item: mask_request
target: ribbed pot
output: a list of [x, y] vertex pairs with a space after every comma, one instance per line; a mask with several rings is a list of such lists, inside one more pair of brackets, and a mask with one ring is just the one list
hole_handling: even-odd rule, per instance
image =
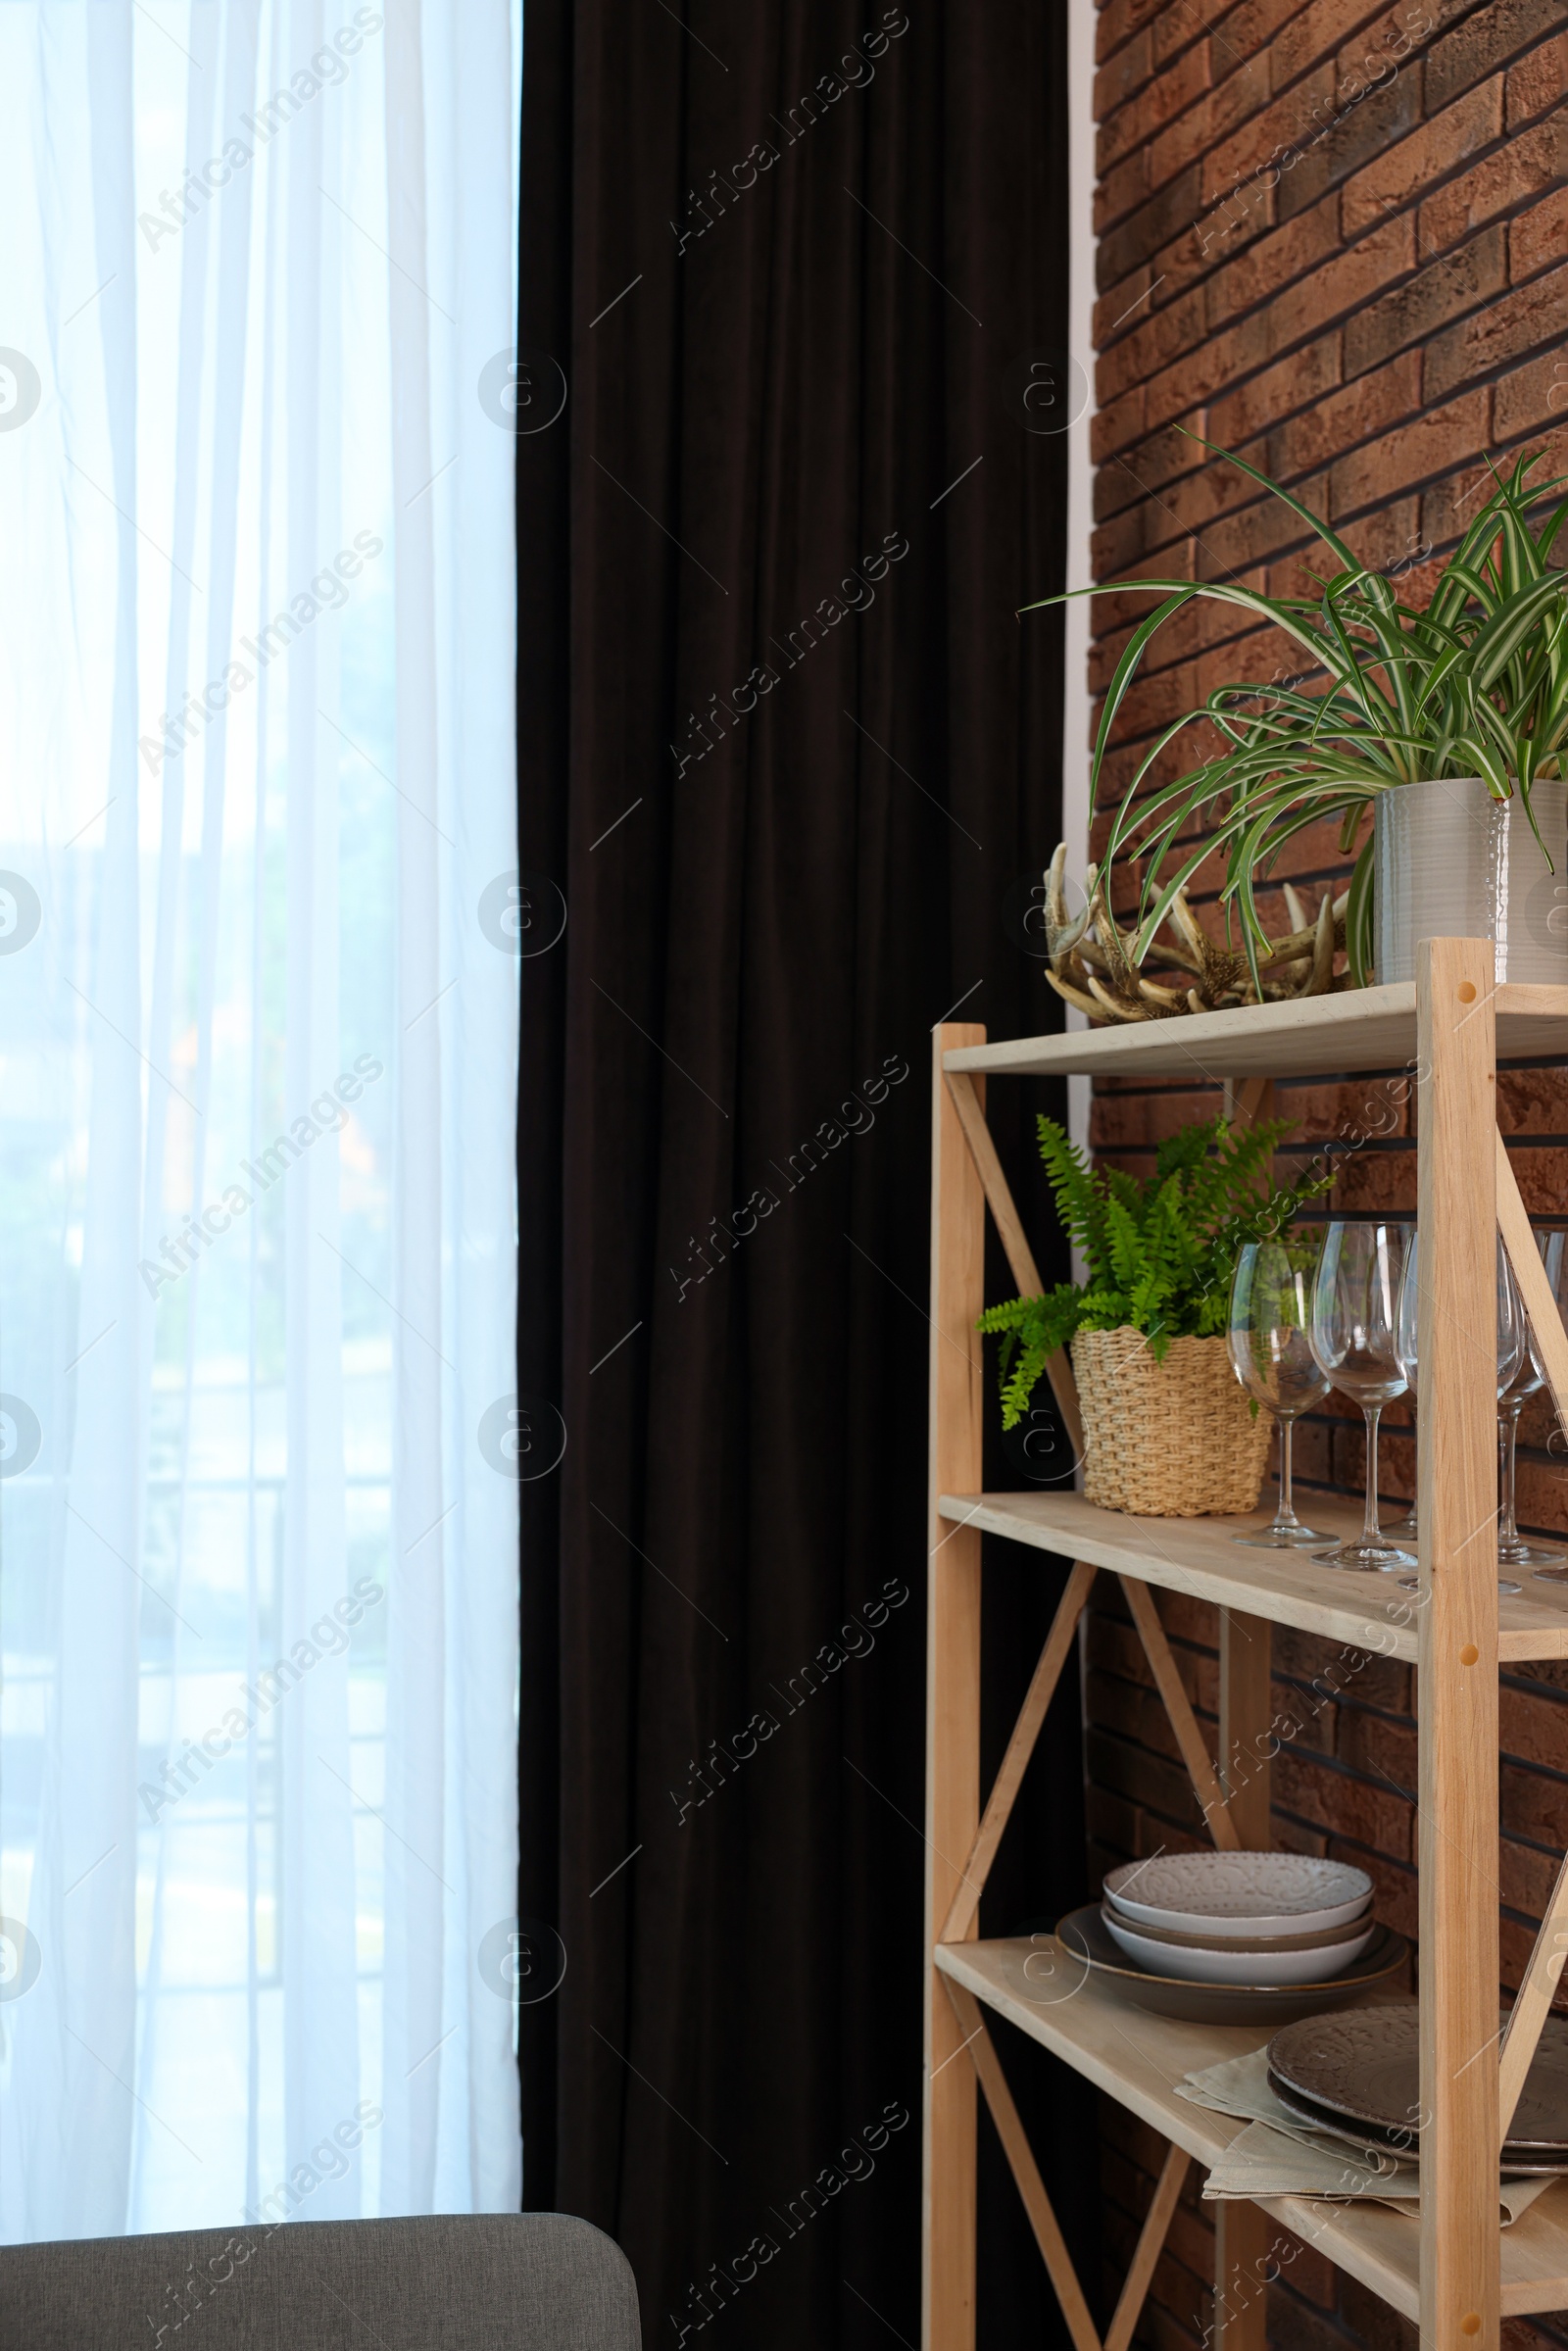
[[1110, 1331], [1079, 1331], [1071, 1346], [1085, 1434], [1084, 1495], [1091, 1502], [1136, 1515], [1186, 1517], [1246, 1513], [1256, 1506], [1272, 1430], [1270, 1415], [1252, 1411], [1233, 1368], [1224, 1337], [1173, 1339], [1162, 1361], [1155, 1362], [1146, 1335], [1126, 1326]]
[[1506, 801], [1495, 801], [1481, 778], [1413, 782], [1380, 793], [1375, 802], [1374, 956], [1379, 984], [1414, 979], [1417, 944], [1433, 936], [1494, 939], [1497, 981], [1568, 984], [1568, 782], [1536, 782], [1531, 797], [1540, 842], [1518, 794]]

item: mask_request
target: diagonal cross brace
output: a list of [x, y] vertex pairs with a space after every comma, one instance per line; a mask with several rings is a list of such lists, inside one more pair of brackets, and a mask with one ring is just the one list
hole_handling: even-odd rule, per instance
[[1220, 1781], [1186, 1692], [1149, 1587], [1134, 1577], [1122, 1576], [1120, 1581], [1194, 1789], [1216, 1847], [1232, 1851], [1242, 1849], [1241, 1836], [1233, 1819]]
[[1076, 2351], [1127, 2351], [1175, 2210], [1190, 2161], [1185, 2151], [1170, 2143], [1110, 2325], [1102, 2345], [975, 1995], [950, 1978], [943, 1978], [968, 2050]]

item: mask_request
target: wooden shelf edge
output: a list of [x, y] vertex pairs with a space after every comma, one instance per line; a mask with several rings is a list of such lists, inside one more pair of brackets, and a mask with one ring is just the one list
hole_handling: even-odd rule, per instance
[[[1101, 1509], [1071, 1492], [941, 1495], [938, 1506], [943, 1519], [1050, 1552], [1326, 1638], [1363, 1651], [1414, 1660], [1417, 1654], [1418, 1594], [1401, 1589], [1396, 1579], [1356, 1575], [1319, 1565], [1307, 1555], [1248, 1550], [1230, 1542], [1236, 1531], [1265, 1523], [1266, 1510], [1236, 1519], [1152, 1520]], [[1528, 1588], [1499, 1603], [1499, 1662], [1506, 1663], [1568, 1658], [1568, 1587], [1562, 1599], [1536, 1596]], [[1337, 1541], [1358, 1532], [1359, 1512], [1315, 1494], [1301, 1507]]]
[[[1415, 987], [1411, 982], [1289, 1003], [996, 1042], [950, 1051], [943, 1058], [946, 1069], [972, 1073], [1129, 1075], [1191, 1079], [1204, 1083], [1240, 1076], [1289, 1077], [1397, 1067], [1415, 1055]], [[1568, 987], [1505, 984], [1496, 987], [1497, 1053], [1503, 1058], [1568, 1052]]]

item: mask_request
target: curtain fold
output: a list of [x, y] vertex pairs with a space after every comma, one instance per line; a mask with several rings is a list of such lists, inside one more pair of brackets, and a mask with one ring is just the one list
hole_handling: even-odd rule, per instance
[[[570, 907], [560, 943], [523, 963], [519, 1389], [560, 1409], [568, 1441], [558, 1470], [523, 1484], [522, 1911], [559, 1924], [569, 1965], [558, 1998], [522, 2008], [526, 2199], [583, 2213], [616, 2232], [637, 2266], [650, 2340], [726, 2321], [736, 2341], [870, 2343], [917, 2326], [929, 1030], [955, 1012], [1007, 1033], [1054, 1026], [1057, 1006], [1008, 923], [1059, 832], [1059, 626], [1015, 614], [1062, 576], [1064, 444], [1032, 431], [1016, 388], [1064, 336], [1063, 14], [999, 1], [982, 9], [615, 11], [536, 0], [525, 30], [520, 340], [535, 382], [568, 380], [563, 415], [518, 443], [521, 863]], [[1084, 1877], [1076, 1725], [1062, 1710], [987, 1913], [993, 1927], [1064, 1908]], [[1053, 1598], [1054, 1572], [1001, 1567], [989, 1589], [988, 1741], [999, 1749]], [[990, 2287], [1050, 2330], [1026, 2230], [1008, 2206]], [[1026, 1201], [1037, 1202], [1019, 1144], [1046, 1090], [994, 1090], [994, 1121]], [[1080, 2093], [1030, 2081], [1070, 2128]]]
[[333, 0], [203, 0], [165, 10], [29, 4], [0, 11], [0, 171], [10, 200], [12, 315], [0, 373], [0, 2239], [517, 2204], [520, 2157], [512, 1988], [483, 1955], [515, 1929], [516, 1475], [485, 1427], [514, 1402], [516, 939], [493, 908], [515, 903], [514, 425], [485, 388], [513, 360], [519, 16], [509, 0], [350, 7]]

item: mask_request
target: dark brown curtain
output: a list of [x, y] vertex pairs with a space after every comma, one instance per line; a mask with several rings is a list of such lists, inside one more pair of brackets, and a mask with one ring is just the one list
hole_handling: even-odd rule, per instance
[[[520, 1391], [560, 1413], [565, 1453], [523, 1487], [522, 1914], [558, 1929], [567, 1961], [559, 1993], [520, 2012], [527, 2203], [583, 2213], [617, 2235], [638, 2269], [649, 2341], [880, 2345], [917, 2331], [930, 1027], [952, 1011], [1004, 1033], [1056, 1025], [1023, 913], [1059, 830], [1059, 626], [1015, 611], [1061, 579], [1065, 444], [1037, 425], [1064, 313], [1062, 0], [911, 0], [904, 7], [527, 0], [523, 87], [518, 515], [522, 864], [541, 916], [522, 966]], [[1084, 1877], [1077, 1723], [1062, 1709], [985, 1907], [988, 1933], [1054, 1918]], [[998, 1560], [989, 1585], [988, 1741], [999, 1754], [1060, 1579], [1034, 1557]], [[981, 2180], [988, 2326], [1049, 2332], [1039, 2262], [989, 2141]], [[1083, 2224], [1083, 2103], [1075, 2082], [1010, 2038], [1004, 2054], [1047, 2139], [1068, 2226]], [[997, 1126], [1052, 1259], [1022, 1140], [1046, 1090], [996, 1089]]]

